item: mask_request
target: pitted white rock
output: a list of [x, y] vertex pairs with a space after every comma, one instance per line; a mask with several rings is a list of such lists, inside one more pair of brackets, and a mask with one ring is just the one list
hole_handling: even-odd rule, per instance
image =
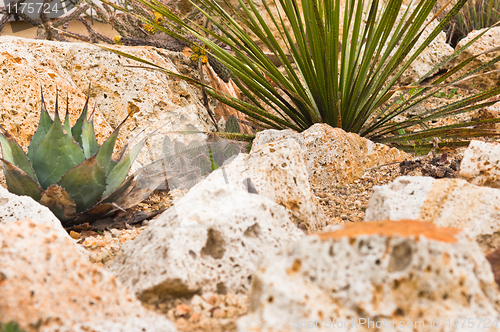
[[303, 154], [300, 146], [295, 140], [288, 138], [272, 143], [264, 144], [254, 149], [248, 154], [241, 154], [235, 159], [224, 167], [210, 174], [205, 181], [226, 181], [243, 189], [249, 189], [245, 179], [250, 179], [258, 193], [287, 208], [291, 220], [296, 224], [308, 230], [318, 231], [326, 224], [326, 218], [309, 184], [307, 170]]
[[365, 217], [365, 221], [378, 221], [388, 219], [394, 220], [407, 219], [416, 219], [430, 221], [441, 227], [454, 227], [462, 229], [479, 243], [483, 251], [487, 252], [500, 248], [500, 190], [492, 188], [475, 186], [461, 179], [436, 179], [428, 177], [418, 177], [404, 176], [396, 179], [393, 183], [382, 186], [375, 186], [371, 195]]
[[157, 218], [136, 239], [125, 244], [115, 260], [111, 262], [111, 270], [144, 302], [157, 303], [173, 296], [187, 296], [200, 292], [236, 292], [246, 293], [250, 287], [251, 277], [255, 272], [258, 262], [262, 257], [286, 247], [305, 234], [290, 221], [286, 209], [263, 196], [249, 193], [245, 190], [226, 183], [222, 181], [202, 181], [194, 187], [172, 207]]
[[[377, 233], [358, 231], [368, 224], [381, 224], [385, 223], [365, 223], [352, 225], [352, 234], [336, 236], [339, 231], [321, 235], [311, 235], [302, 239], [287, 250], [266, 258], [259, 267], [254, 278], [250, 299], [249, 314], [238, 321], [238, 332], [258, 331], [263, 332], [308, 331], [312, 329], [307, 322], [322, 322], [314, 331], [374, 331], [365, 325], [332, 329], [331, 320], [343, 322], [362, 319], [374, 321], [424, 321], [426, 327], [417, 331], [433, 332], [467, 331], [467, 329], [449, 329], [444, 323], [448, 318], [453, 319], [463, 317], [480, 317], [500, 320], [500, 295], [489, 264], [484, 257], [477, 244], [470, 240], [462, 233], [458, 233], [432, 225], [434, 234], [418, 234], [418, 227], [428, 228], [429, 223], [408, 220], [402, 228], [410, 228], [415, 233], [403, 234], [391, 233], [398, 221], [381, 228]], [[375, 329], [380, 332], [399, 331], [410, 331], [406, 329], [388, 328]], [[430, 328], [430, 322], [441, 318], [441, 328]], [[305, 322], [301, 329], [299, 322]]]

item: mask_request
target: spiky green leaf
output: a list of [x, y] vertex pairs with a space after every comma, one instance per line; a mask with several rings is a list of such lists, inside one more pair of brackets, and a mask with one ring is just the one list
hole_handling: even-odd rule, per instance
[[0, 159], [3, 163], [3, 167], [4, 173], [9, 191], [15, 194], [20, 195], [24, 195], [32, 197], [34, 200], [39, 201], [41, 197], [43, 190], [36, 182], [21, 169], [15, 165], [4, 159]]
[[84, 152], [85, 158], [89, 158], [97, 152], [99, 147], [95, 134], [93, 122], [93, 118], [89, 121], [85, 118], [82, 129], [81, 146]]
[[33, 167], [40, 184], [44, 189], [52, 184], [56, 183], [71, 169], [85, 160], [83, 152], [69, 133], [64, 133], [60, 119], [57, 116], [47, 134], [41, 140], [38, 147], [33, 153], [32, 162]]
[[125, 122], [132, 113], [131, 111], [127, 116], [119, 125], [108, 138], [99, 148], [97, 155], [97, 160], [107, 175], [108, 175], [111, 170], [116, 166], [117, 162], [112, 160], [113, 151], [115, 146], [116, 141], [118, 137], [120, 129]]
[[106, 189], [102, 196], [104, 198], [106, 198], [114, 192], [120, 185], [124, 181], [133, 162], [137, 156], [144, 145], [146, 141], [142, 141], [132, 148], [116, 165], [111, 171], [108, 176], [107, 182]]
[[86, 102], [82, 111], [74, 126], [72, 127], [71, 132], [72, 135], [74, 140], [78, 143], [81, 148], [82, 146], [82, 133], [85, 120], [86, 121], [88, 114], [88, 107], [90, 95], [90, 90], [86, 101]]
[[67, 100], [66, 105], [67, 103], [64, 125], [63, 129], [64, 129], [66, 133], [71, 133], [71, 127], [69, 113], [69, 97], [67, 97]]
[[105, 173], [101, 166], [97, 163], [96, 156], [93, 156], [72, 169], [66, 174], [62, 178], [57, 184], [64, 189], [76, 204], [76, 212], [80, 213], [88, 209], [96, 203], [106, 188], [106, 178]]
[[44, 99], [42, 94], [42, 101], [39, 125], [32, 138], [28, 148], [28, 158], [32, 161], [33, 154], [43, 137], [47, 134], [50, 129], [52, 125], [53, 121], [49, 115], [45, 107]]
[[124, 181], [109, 195], [101, 202], [104, 203], [109, 203], [117, 201], [117, 200], [129, 190], [133, 187], [136, 178], [138, 174], [134, 174], [130, 176]]
[[17, 166], [29, 176], [34, 182], [38, 183], [37, 177], [36, 177], [28, 158], [21, 147], [10, 134], [4, 128], [0, 126], [0, 130], [3, 132], [0, 136], [0, 144], [2, 148], [2, 155], [5, 160]]

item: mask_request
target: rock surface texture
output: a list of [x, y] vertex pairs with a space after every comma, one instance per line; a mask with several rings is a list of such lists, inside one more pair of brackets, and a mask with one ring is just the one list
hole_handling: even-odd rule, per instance
[[[46, 207], [40, 204], [28, 196], [19, 196], [11, 193], [6, 189], [0, 186], [0, 224], [7, 224], [21, 220], [28, 219], [38, 220], [38, 221], [51, 227], [58, 232], [60, 236], [64, 237], [73, 242], [71, 238], [62, 226], [60, 220]], [[75, 244], [75, 248], [82, 253], [86, 253], [85, 250]]]
[[301, 147], [295, 140], [288, 138], [272, 143], [262, 145], [254, 149], [248, 154], [241, 154], [222, 169], [212, 173], [205, 181], [213, 181], [222, 182], [226, 181], [247, 190], [246, 179], [250, 179], [259, 194], [269, 198], [287, 209], [293, 222], [302, 228], [314, 231], [320, 230], [326, 223], [325, 217], [318, 202], [311, 189], [308, 179], [307, 169]]
[[302, 148], [306, 162], [310, 182], [312, 186], [325, 187], [334, 186], [339, 183], [351, 183], [362, 175], [366, 169], [392, 162], [399, 161], [409, 158], [407, 154], [395, 148], [390, 148], [385, 145], [372, 142], [353, 133], [348, 133], [338, 128], [333, 128], [326, 124], [316, 124], [299, 134], [291, 130], [268, 130], [257, 133], [252, 145], [252, 151], [264, 143], [275, 142], [287, 138], [291, 138], [297, 141]]
[[102, 268], [92, 264], [87, 259], [80, 255], [69, 240], [61, 235], [53, 226], [29, 220], [0, 224], [0, 302], [0, 322], [16, 321], [26, 332], [51, 332], [55, 331], [80, 332], [156, 332], [176, 331], [174, 327], [166, 318], [147, 311], [140, 303], [113, 275]]
[[290, 221], [286, 209], [261, 195], [248, 193], [246, 190], [227, 184], [223, 181], [202, 181], [188, 192], [182, 199], [152, 222], [136, 239], [125, 244], [115, 260], [110, 263], [110, 270], [117, 275], [129, 289], [133, 290], [140, 300], [149, 304], [157, 304], [174, 297], [186, 297], [201, 292], [234, 293], [246, 293], [250, 287], [251, 279], [256, 270], [258, 261], [264, 256], [284, 248], [305, 234]]
[[375, 186], [366, 211], [365, 220], [370, 221], [412, 219], [431, 221], [441, 227], [454, 227], [463, 229], [465, 233], [476, 239], [483, 251], [487, 252], [495, 249], [500, 248], [500, 190], [492, 188], [474, 186], [461, 179], [436, 179], [429, 177], [416, 177], [404, 176], [396, 179], [393, 183], [383, 186]]
[[19, 196], [11, 193], [6, 189], [0, 186], [0, 224], [4, 224], [29, 218], [30, 219], [39, 220], [44, 223], [48, 224], [60, 229], [65, 232], [61, 225], [61, 223], [48, 208], [40, 204], [28, 196]]
[[[492, 28], [477, 40], [467, 49], [463, 52], [454, 60], [454, 64], [457, 64], [473, 56], [480, 55], [464, 68], [462, 72], [469, 71], [474, 68], [481, 66], [492, 60], [499, 55], [499, 51], [491, 52], [484, 54], [480, 54], [494, 48], [500, 46], [500, 26]], [[496, 63], [480, 73], [485, 73], [489, 71], [497, 71], [484, 75], [479, 75], [460, 84], [471, 88], [474, 84], [482, 90], [486, 90], [494, 88], [500, 85], [500, 74], [498, 71], [500, 68], [500, 64]], [[484, 31], [484, 29], [473, 31], [459, 42], [456, 47], [457, 50], [462, 47]]]
[[[97, 103], [95, 122], [96, 133], [100, 142], [108, 136], [130, 112], [135, 112], [121, 129], [121, 145], [150, 125], [154, 129], [166, 123], [165, 130], [206, 130], [210, 127], [207, 113], [201, 101], [199, 91], [184, 81], [175, 79], [157, 71], [125, 67], [138, 63], [93, 45], [82, 43], [70, 43], [35, 40], [4, 36], [0, 39], [0, 124], [13, 134], [23, 148], [27, 146], [38, 124], [41, 101], [40, 96], [40, 86], [42, 86], [49, 113], [53, 115], [56, 87], [64, 99], [68, 93], [70, 101], [70, 117], [73, 124], [76, 120], [84, 104], [89, 85], [91, 84], [91, 103]], [[120, 50], [145, 59], [173, 71], [186, 75], [195, 75], [199, 73], [184, 54], [148, 47], [137, 47], [115, 46]], [[161, 143], [152, 138], [137, 160], [143, 165], [161, 157]], [[63, 109], [67, 106], [64, 100], [59, 102]]]
[[[250, 313], [238, 321], [239, 332], [259, 331], [263, 332], [314, 331], [377, 331], [381, 332], [398, 331], [472, 331], [458, 327], [449, 327], [446, 320], [464, 317], [482, 317], [490, 320], [499, 319], [500, 297], [489, 265], [478, 246], [457, 229], [440, 228], [431, 223], [409, 220], [374, 222], [348, 225], [334, 232], [306, 236], [286, 251], [265, 260], [259, 267], [253, 281], [249, 307]], [[410, 328], [408, 324], [420, 323]], [[483, 331], [498, 331], [491, 328]], [[335, 319], [335, 329], [331, 323]]]
[[460, 167], [459, 176], [463, 178], [472, 184], [480, 186], [486, 186], [494, 188], [500, 188], [500, 144], [496, 143], [473, 140], [465, 151]]

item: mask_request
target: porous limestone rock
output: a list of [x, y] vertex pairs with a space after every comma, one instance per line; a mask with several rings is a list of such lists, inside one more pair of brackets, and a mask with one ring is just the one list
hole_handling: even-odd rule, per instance
[[0, 224], [4, 224], [30, 218], [48, 224], [50, 224], [57, 228], [63, 229], [60, 220], [54, 216], [54, 214], [46, 207], [37, 202], [29, 196], [19, 196], [8, 191], [8, 190], [0, 186]]
[[1, 186], [0, 187], [0, 224], [6, 224], [26, 219], [38, 220], [38, 222], [51, 226], [55, 230], [59, 232], [60, 236], [64, 237], [71, 241], [80, 253], [86, 254], [86, 251], [75, 243], [74, 242], [62, 226], [60, 220], [46, 207], [37, 202], [28, 196], [19, 196], [9, 192], [8, 190]]
[[316, 124], [301, 133], [297, 133], [292, 130], [267, 130], [257, 133], [252, 145], [252, 151], [263, 144], [280, 140], [284, 138], [292, 138], [298, 142], [304, 152], [310, 183], [314, 186], [323, 187], [329, 187], [344, 183], [350, 183], [362, 176], [366, 169], [392, 162], [404, 160], [409, 157], [406, 153], [382, 144], [374, 143], [353, 133], [349, 133], [339, 128], [334, 128], [326, 124]]
[[465, 151], [460, 165], [459, 176], [463, 178], [472, 184], [480, 186], [486, 186], [494, 188], [500, 188], [500, 144], [495, 142], [485, 142], [476, 140], [472, 140]]
[[210, 174], [204, 181], [227, 181], [242, 188], [247, 189], [245, 180], [250, 179], [258, 193], [287, 208], [291, 220], [302, 228], [314, 231], [320, 230], [326, 223], [325, 217], [319, 204], [309, 184], [307, 171], [303, 154], [300, 145], [294, 140], [289, 138], [272, 143], [262, 145], [254, 149], [248, 154], [241, 154], [224, 167]]
[[[126, 67], [139, 65], [137, 61], [130, 60], [97, 46], [85, 43], [71, 43], [26, 39], [8, 36], [0, 36], [0, 124], [13, 134], [23, 147], [27, 146], [38, 124], [41, 101], [39, 87], [43, 87], [49, 113], [53, 115], [54, 109], [56, 86], [60, 94], [60, 104], [64, 110], [66, 106], [65, 100], [68, 93], [70, 101], [70, 117], [73, 124], [82, 110], [90, 82], [91, 86], [91, 104], [96, 103], [95, 124], [98, 140], [102, 143], [127, 115], [129, 111], [133, 113], [121, 130], [119, 147], [150, 125], [150, 131], [161, 126], [166, 131], [195, 129], [205, 131], [212, 128], [206, 111], [200, 98], [200, 91], [182, 80], [175, 79], [159, 71]], [[132, 54], [164, 67], [171, 71], [187, 75], [199, 75], [199, 71], [183, 53], [167, 51], [145, 46], [141, 47], [113, 46], [122, 51]], [[152, 137], [138, 158], [139, 164], [144, 165], [162, 156], [161, 137]]]
[[[249, 302], [249, 314], [238, 321], [238, 332], [339, 331], [373, 331], [384, 332], [395, 331], [444, 332], [472, 330], [453, 326], [453, 319], [473, 317], [487, 318], [491, 322], [500, 320], [500, 295], [489, 264], [477, 245], [457, 229], [440, 228], [429, 222], [405, 220], [348, 224], [337, 231], [307, 236], [300, 240], [286, 251], [268, 257], [260, 264], [253, 281]], [[409, 329], [408, 322], [420, 324]], [[483, 329], [487, 331], [497, 331], [497, 329]], [[404, 328], [397, 327], [402, 321]], [[335, 328], [331, 323], [335, 319]]]
[[418, 177], [404, 176], [398, 178], [390, 184], [382, 186], [374, 186], [365, 215], [365, 221], [413, 219], [431, 221], [441, 227], [454, 227], [464, 229], [465, 233], [474, 238], [479, 244], [482, 250], [486, 252], [500, 248], [500, 190], [492, 188], [475, 186], [462, 179], [436, 179], [429, 177]]
[[70, 240], [62, 236], [58, 230], [51, 225], [33, 220], [25, 220], [0, 225], [0, 303], [0, 322], [16, 321], [26, 332], [51, 332], [55, 331], [78, 332], [92, 331], [97, 332], [169, 332], [176, 330], [166, 318], [147, 311], [133, 295], [110, 273], [103, 268], [91, 263], [78, 252]]
[[174, 296], [189, 296], [200, 292], [237, 293], [246, 293], [250, 287], [251, 279], [256, 270], [258, 261], [264, 256], [284, 248], [305, 234], [289, 220], [286, 209], [262, 195], [250, 193], [233, 185], [228, 185], [223, 181], [200, 182], [172, 207], [157, 218], [135, 239], [124, 244], [116, 258], [111, 262], [109, 268], [129, 289], [133, 290], [141, 301], [152, 304], [160, 303]]
[[[483, 65], [492, 60], [500, 54], [499, 49], [485, 54], [481, 53], [500, 46], [500, 27], [493, 27], [476, 41], [456, 58], [453, 63], [455, 65], [473, 56], [480, 55], [466, 66], [464, 68], [460, 73], [464, 73]], [[485, 75], [478, 75], [461, 83], [461, 86], [470, 87], [475, 85], [482, 90], [486, 90], [498, 87], [500, 84], [500, 74], [498, 71], [500, 68], [500, 64], [496, 63], [479, 73], [483, 74], [489, 71], [493, 71]], [[457, 50], [462, 47], [484, 31], [484, 29], [472, 31], [464, 38], [459, 41], [456, 47]]]

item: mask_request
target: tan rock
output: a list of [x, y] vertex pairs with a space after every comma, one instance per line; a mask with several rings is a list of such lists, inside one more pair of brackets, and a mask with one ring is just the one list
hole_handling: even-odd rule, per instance
[[64, 229], [61, 224], [60, 220], [46, 207], [37, 202], [29, 196], [19, 196], [11, 193], [6, 189], [0, 186], [0, 224], [6, 224], [15, 222], [19, 220], [30, 219], [37, 220], [41, 223], [48, 225], [58, 232], [61, 237], [66, 238], [71, 241], [76, 249], [83, 255], [87, 256], [88, 252], [75, 243]]
[[[343, 331], [417, 331], [422, 332], [469, 331], [460, 327], [450, 329], [446, 321], [466, 317], [477, 317], [488, 318], [490, 322], [500, 319], [500, 295], [489, 264], [475, 242], [471, 241], [458, 229], [440, 228], [431, 223], [406, 220], [358, 223], [347, 225], [333, 232], [307, 236], [280, 254], [268, 257], [261, 264], [254, 278], [250, 298], [249, 314], [238, 321], [238, 331], [285, 332], [294, 330]], [[409, 329], [408, 322], [420, 324]], [[404, 321], [403, 328], [397, 326]]]
[[262, 131], [257, 134], [252, 146], [252, 150], [267, 142], [275, 142], [281, 139], [290, 137], [296, 140], [301, 147], [305, 157], [310, 182], [313, 186], [328, 187], [343, 183], [350, 183], [362, 176], [366, 169], [392, 162], [399, 161], [409, 158], [407, 154], [395, 148], [390, 148], [385, 145], [372, 142], [353, 133], [348, 133], [338, 128], [333, 128], [326, 124], [316, 124], [300, 134], [290, 130], [279, 131], [275, 130]]
[[0, 225], [0, 262], [0, 322], [16, 321], [26, 332], [45, 331], [68, 331], [79, 332], [90, 331], [109, 332], [176, 331], [166, 318], [146, 311], [134, 297], [113, 275], [102, 268], [92, 264], [79, 253], [70, 240], [62, 236], [54, 227], [31, 220], [25, 220]]
[[[227, 184], [223, 181], [202, 181], [195, 186], [173, 206], [152, 221], [144, 231], [134, 240], [124, 244], [115, 259], [110, 262], [109, 268], [126, 286], [130, 288], [143, 303], [156, 305], [167, 302], [174, 297], [191, 297], [196, 294], [214, 292], [221, 294], [230, 293], [247, 293], [259, 261], [263, 257], [286, 247], [305, 234], [292, 223], [285, 208], [262, 195], [250, 193], [231, 184]], [[212, 305], [216, 304], [209, 299], [204, 300]]]
[[[98, 138], [101, 143], [130, 112], [135, 112], [121, 130], [121, 145], [150, 125], [149, 132], [163, 125], [165, 131], [196, 129], [205, 131], [210, 128], [208, 115], [200, 99], [200, 91], [184, 81], [172, 78], [158, 71], [126, 67], [140, 64], [93, 45], [82, 43], [70, 43], [34, 40], [5, 36], [0, 36], [0, 114], [0, 123], [18, 139], [23, 147], [27, 146], [38, 124], [40, 105], [40, 85], [44, 88], [49, 113], [53, 114], [56, 86], [64, 100], [69, 93], [71, 122], [74, 123], [83, 106], [89, 83], [91, 83], [91, 102], [97, 104], [95, 125]], [[115, 46], [120, 50], [133, 54], [171, 70], [186, 75], [199, 76], [199, 71], [184, 54], [148, 47], [137, 47]], [[161, 136], [150, 139], [137, 161], [142, 165], [161, 157]]]
[[475, 186], [461, 179], [436, 179], [429, 177], [418, 177], [405, 176], [397, 178], [392, 184], [382, 186], [374, 186], [365, 217], [366, 221], [413, 219], [431, 221], [440, 227], [454, 227], [463, 229], [465, 233], [476, 240], [484, 252], [488, 252], [500, 248], [500, 189]]
[[484, 142], [476, 140], [472, 140], [465, 152], [460, 167], [459, 175], [470, 183], [479, 186], [486, 186], [494, 188], [500, 188], [500, 144], [495, 142]]
[[[500, 50], [496, 50], [495, 52], [490, 52], [486, 54], [478, 55], [496, 47], [500, 47], [500, 27], [492, 28], [476, 41], [453, 61], [455, 65], [470, 57], [480, 55], [475, 59], [462, 70], [461, 73], [465, 73], [485, 64], [489, 61], [500, 55]], [[482, 90], [486, 90], [498, 87], [500, 84], [500, 74], [498, 71], [500, 68], [500, 64], [496, 63], [479, 73], [482, 74], [492, 71], [492, 72], [486, 75], [478, 75], [461, 83], [462, 86], [471, 88], [473, 85]], [[459, 42], [456, 47], [457, 50], [462, 47], [474, 38], [484, 31], [484, 29], [473, 31]]]
[[326, 219], [308, 181], [308, 175], [303, 153], [299, 144], [292, 137], [259, 146], [251, 151], [250, 154], [241, 154], [222, 169], [211, 173], [204, 181], [210, 182], [217, 181], [221, 182], [225, 181], [246, 189], [246, 179], [250, 179], [258, 193], [285, 207], [288, 211], [291, 219], [295, 224], [307, 230], [316, 231], [321, 230], [326, 223]]

